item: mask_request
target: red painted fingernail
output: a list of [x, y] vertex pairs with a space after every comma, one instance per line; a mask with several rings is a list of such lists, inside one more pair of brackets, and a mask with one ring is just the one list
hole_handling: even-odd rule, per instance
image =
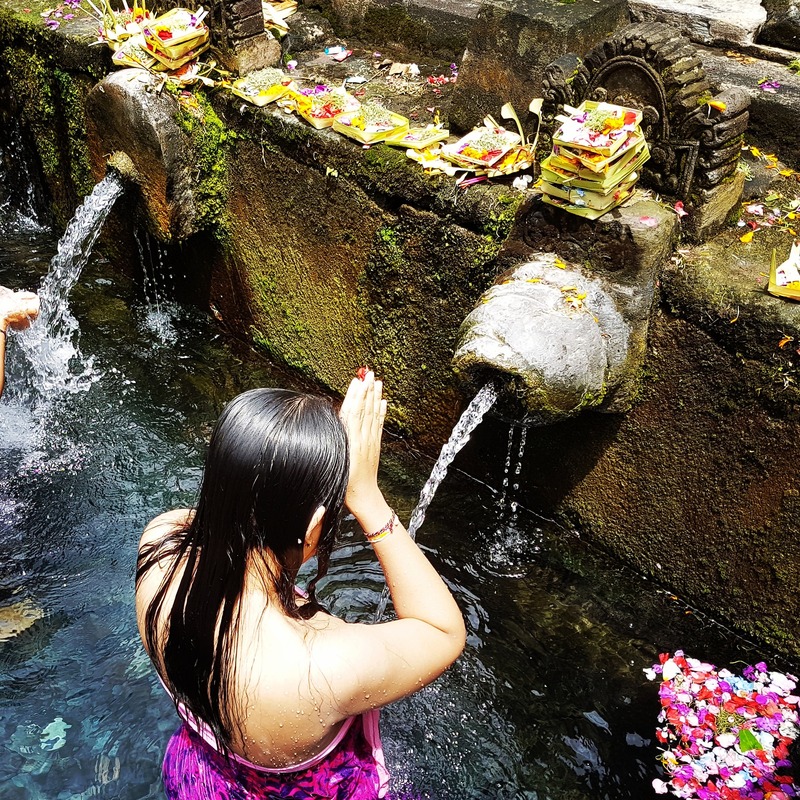
[[364, 366], [358, 368], [356, 375], [358, 379], [363, 381], [365, 379], [368, 372], [368, 367]]

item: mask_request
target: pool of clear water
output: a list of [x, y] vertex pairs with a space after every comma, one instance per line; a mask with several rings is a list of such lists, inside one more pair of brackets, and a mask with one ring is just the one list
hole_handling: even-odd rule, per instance
[[[133, 575], [138, 535], [148, 520], [163, 510], [192, 503], [210, 427], [227, 399], [252, 386], [295, 385], [297, 381], [225, 337], [202, 310], [163, 302], [155, 312], [133, 285], [99, 257], [89, 263], [70, 299], [80, 326], [80, 349], [93, 377], [85, 391], [32, 401], [23, 388], [31, 379], [13, 336], [8, 353], [9, 388], [0, 402], [0, 782], [2, 800], [144, 799], [161, 797], [160, 760], [177, 718], [140, 646], [133, 611]], [[721, 665], [771, 656], [694, 613], [677, 599], [587, 546], [577, 535], [526, 510], [499, 504], [499, 491], [458, 472], [458, 459], [432, 504], [418, 538], [455, 592], [468, 623], [468, 646], [462, 658], [440, 681], [383, 712], [383, 736], [395, 789], [441, 800], [557, 800], [652, 797], [651, 780], [659, 775], [653, 736], [658, 710], [656, 688], [642, 674], [660, 652], [678, 647]], [[383, 586], [378, 564], [349, 520], [321, 593], [333, 611], [349, 619], [371, 620]], [[36, 288], [54, 251], [54, 238], [41, 232], [0, 234], [0, 284]], [[395, 507], [407, 520], [433, 461], [409, 452], [389, 438], [381, 479]], [[496, 458], [505, 458], [506, 441], [499, 441]], [[15, 620], [22, 633], [9, 635]]]

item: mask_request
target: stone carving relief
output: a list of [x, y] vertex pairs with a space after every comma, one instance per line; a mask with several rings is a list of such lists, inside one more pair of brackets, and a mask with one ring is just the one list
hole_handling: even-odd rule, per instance
[[749, 98], [744, 90], [736, 88], [714, 95], [696, 49], [674, 29], [660, 23], [641, 23], [624, 28], [597, 46], [584, 59], [570, 53], [547, 65], [543, 82], [543, 147], [547, 148], [558, 124], [556, 118], [565, 105], [578, 106], [584, 99], [604, 101], [643, 109], [643, 130], [650, 146], [651, 158], [642, 171], [642, 185], [686, 202], [702, 203], [710, 191], [735, 173], [748, 120]]

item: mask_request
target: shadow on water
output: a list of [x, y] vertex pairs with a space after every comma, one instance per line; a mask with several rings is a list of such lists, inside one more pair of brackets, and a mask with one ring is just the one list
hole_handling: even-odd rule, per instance
[[[169, 322], [169, 337], [152, 320], [152, 307], [102, 259], [93, 259], [72, 292], [71, 310], [79, 326], [81, 351], [91, 357], [95, 378], [80, 392], [58, 396], [43, 412], [34, 414], [14, 391], [0, 402], [0, 744], [0, 796], [5, 800], [62, 800], [93, 797], [132, 800], [161, 797], [160, 760], [177, 719], [142, 650], [135, 627], [132, 584], [137, 541], [144, 524], [158, 512], [193, 502], [209, 428], [227, 400], [251, 386], [292, 385], [286, 375], [221, 340], [210, 320], [197, 311], [164, 299], [157, 312]], [[440, 681], [384, 711], [384, 743], [396, 788], [439, 800], [621, 798], [651, 798], [650, 782], [657, 774], [653, 736], [658, 708], [656, 689], [642, 674], [662, 650], [678, 648], [720, 664], [769, 656], [692, 613], [674, 599], [586, 546], [578, 537], [514, 504], [509, 492], [500, 507], [501, 479], [491, 488], [451, 471], [429, 508], [418, 539], [456, 593], [468, 622], [467, 652]], [[371, 620], [384, 585], [374, 556], [349, 519], [320, 594], [333, 611], [351, 620]], [[55, 242], [42, 234], [22, 233], [0, 241], [0, 284], [35, 287], [45, 272]], [[388, 454], [381, 475], [393, 506], [407, 520], [431, 464], [409, 469], [406, 460]], [[499, 430], [495, 447], [501, 475], [509, 433]], [[9, 337], [9, 370], [21, 363], [16, 337]], [[528, 438], [524, 458], [535, 458], [536, 444]], [[9, 381], [25, 381], [26, 374], [11, 374]]]

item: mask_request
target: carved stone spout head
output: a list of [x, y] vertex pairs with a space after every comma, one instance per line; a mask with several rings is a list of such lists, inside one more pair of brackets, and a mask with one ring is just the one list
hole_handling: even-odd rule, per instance
[[463, 321], [453, 362], [456, 370], [465, 380], [480, 383], [493, 374], [499, 377], [519, 403], [519, 415], [547, 422], [569, 417], [584, 409], [600, 406], [619, 384], [628, 356], [630, 327], [609, 295], [597, 280], [589, 278], [551, 253], [537, 253], [532, 260], [504, 274], [484, 294], [476, 307]]

